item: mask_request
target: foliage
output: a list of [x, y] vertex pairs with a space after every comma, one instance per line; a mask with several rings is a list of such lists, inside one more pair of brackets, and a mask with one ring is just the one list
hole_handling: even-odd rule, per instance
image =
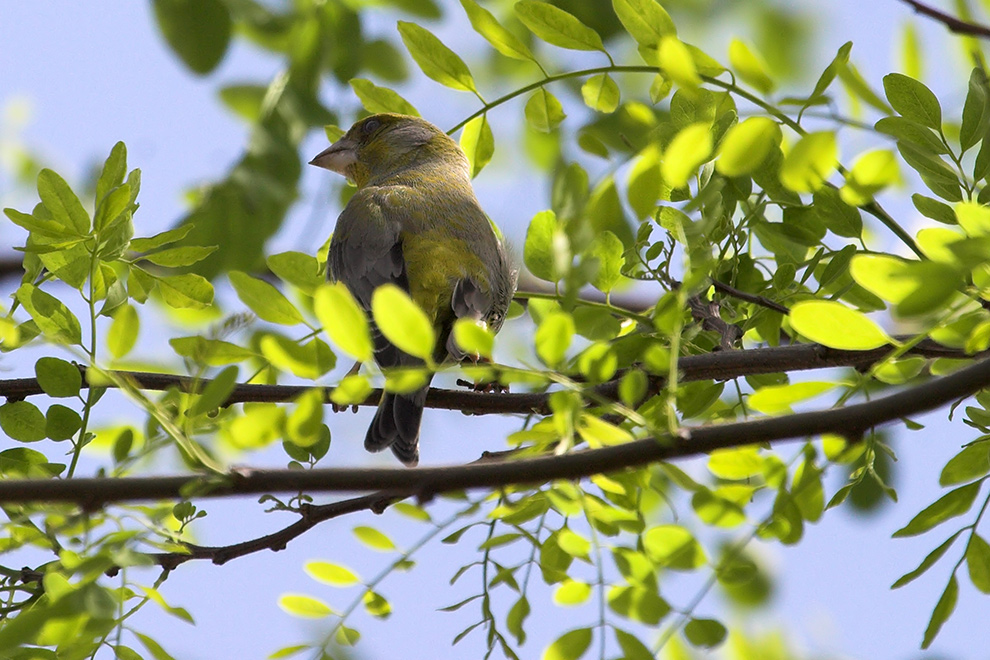
[[[167, 576], [186, 561], [228, 559], [293, 540], [296, 528], [244, 548], [213, 551], [194, 545], [192, 531], [209, 512], [200, 496], [263, 492], [262, 501], [313, 526], [354, 511], [391, 509], [422, 526], [420, 539], [404, 548], [385, 528], [355, 526], [356, 540], [390, 559], [381, 574], [362, 578], [343, 557], [310, 561], [304, 569], [320, 585], [357, 588], [358, 596], [342, 609], [317, 595], [286, 593], [278, 604], [293, 616], [330, 621], [323, 637], [275, 652], [275, 658], [360, 643], [355, 611], [385, 620], [393, 611], [382, 582], [416, 565], [418, 551], [431, 543], [458, 545], [466, 558], [450, 583], [475, 579], [472, 595], [444, 609], [474, 608], [476, 620], [452, 641], [483, 635], [487, 655], [532, 656], [527, 640], [542, 607], [532, 584], [541, 579], [559, 608], [597, 601], [597, 617], [557, 632], [542, 658], [615, 655], [637, 659], [721, 647], [768, 648], [699, 603], [712, 588], [751, 606], [767, 601], [770, 581], [752, 549], [758, 543], [793, 545], [833, 507], [861, 505], [867, 488], [897, 499], [883, 476], [893, 451], [876, 424], [897, 419], [922, 434], [909, 416], [962, 399], [966, 442], [940, 473], [948, 493], [915, 515], [894, 536], [917, 536], [955, 525], [941, 544], [892, 586], [902, 588], [942, 561], [953, 568], [920, 643], [928, 648], [952, 613], [963, 583], [990, 594], [990, 546], [978, 527], [989, 500], [981, 488], [990, 470], [990, 380], [980, 359], [990, 347], [990, 92], [979, 46], [970, 42], [975, 67], [958, 85], [962, 108], [946, 106], [918, 77], [891, 72], [877, 90], [858, 74], [846, 43], [810, 84], [793, 83], [751, 43], [733, 39], [726, 61], [678, 38], [678, 16], [654, 0], [613, 0], [610, 13], [582, 2], [491, 4], [461, 0], [458, 17], [491, 47], [490, 60], [470, 64], [420, 22], [442, 15], [432, 0], [381, 3], [402, 15], [388, 41], [363, 36], [364, 3], [301, 1], [280, 12], [252, 2], [156, 0], [153, 11], [165, 42], [194, 74], [208, 74], [238, 39], [275, 55], [285, 66], [269, 84], [223, 87], [220, 100], [251, 125], [250, 145], [230, 172], [198, 195], [190, 212], [170, 230], [147, 238], [133, 236], [141, 170], [129, 171], [124, 144], [114, 145], [88, 197], [48, 168], [37, 173], [37, 207], [4, 212], [25, 233], [22, 277], [0, 321], [0, 351], [13, 355], [40, 346], [32, 384], [4, 382], [0, 427], [15, 446], [0, 452], [6, 514], [2, 548], [31, 556], [29, 568], [0, 567], [5, 593], [0, 648], [3, 657], [86, 657], [108, 648], [120, 658], [171, 657], [158, 641], [130, 626], [130, 615], [151, 602], [184, 621], [190, 613], [165, 601]], [[524, 394], [471, 393], [448, 406], [478, 413], [516, 412], [522, 420], [494, 464], [430, 470], [326, 471], [332, 436], [325, 406], [369, 405], [378, 399], [374, 374], [332, 372], [349, 358], [371, 362], [370, 322], [344, 287], [325, 283], [325, 250], [262, 255], [298, 194], [301, 140], [317, 125], [338, 136], [345, 116], [384, 111], [431, 115], [365, 74], [393, 85], [407, 77], [400, 41], [423, 76], [478, 99], [479, 109], [455, 126], [476, 177], [513, 143], [489, 122], [497, 112], [515, 120], [552, 197], [526, 231], [522, 259], [530, 277], [513, 308], [529, 360], [430, 366], [473, 381], [526, 390]], [[164, 503], [137, 506], [99, 489], [48, 500], [46, 485], [81, 483], [81, 456], [89, 445], [106, 451], [94, 474], [126, 484], [171, 450], [181, 461], [185, 483]], [[213, 322], [208, 330], [167, 340], [185, 372], [170, 380], [122, 370], [150, 321], [163, 312]], [[378, 289], [372, 306], [376, 325], [397, 347], [430, 360], [436, 339], [424, 314], [402, 290]], [[251, 487], [251, 476], [229, 468], [265, 448], [294, 474], [327, 479], [325, 488]], [[910, 232], [876, 198], [905, 181], [926, 226]], [[470, 322], [455, 327], [455, 339], [469, 354], [490, 358], [500, 342]], [[135, 413], [132, 425], [96, 429], [93, 410], [125, 400]], [[703, 576], [698, 596], [675, 603], [665, 584], [672, 572]], [[317, 505], [314, 499], [336, 479], [379, 491]], [[320, 90], [332, 82], [348, 85], [363, 107], [325, 105]], [[384, 373], [385, 389], [410, 392], [425, 381], [421, 370]], [[846, 131], [856, 131], [871, 145], [853, 158], [842, 157]], [[787, 346], [815, 344], [815, 357], [773, 363]], [[665, 459], [704, 454], [704, 473]], [[212, 282], [222, 277], [233, 291], [229, 301], [215, 301]], [[131, 567], [162, 569], [145, 585]], [[798, 371], [847, 366], [806, 380]], [[743, 367], [731, 360], [748, 352], [758, 363]], [[427, 502], [437, 494], [447, 496], [438, 513]], [[801, 439], [797, 448], [771, 441]]]

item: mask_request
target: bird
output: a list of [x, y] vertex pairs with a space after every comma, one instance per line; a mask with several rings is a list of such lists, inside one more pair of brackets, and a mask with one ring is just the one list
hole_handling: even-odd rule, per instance
[[[501, 328], [516, 287], [518, 270], [513, 266], [500, 231], [482, 209], [472, 187], [469, 161], [457, 143], [434, 124], [415, 116], [381, 112], [360, 119], [343, 136], [311, 160], [310, 164], [344, 175], [357, 189], [338, 216], [329, 247], [328, 279], [343, 283], [370, 317], [372, 294], [381, 285], [392, 284], [403, 289], [431, 320], [437, 340], [433, 357], [435, 363], [466, 358], [453, 341], [452, 327], [459, 318], [470, 318], [495, 333]], [[363, 444], [368, 451], [378, 452], [388, 448], [405, 466], [414, 467], [419, 463], [419, 433], [431, 372], [424, 387], [409, 393], [384, 392]], [[375, 362], [383, 369], [424, 365], [423, 361], [394, 347], [371, 320]]]

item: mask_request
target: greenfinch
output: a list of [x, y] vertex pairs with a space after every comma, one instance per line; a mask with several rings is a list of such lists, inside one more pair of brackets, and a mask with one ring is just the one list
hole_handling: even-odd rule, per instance
[[[406, 291], [431, 320], [437, 338], [434, 363], [466, 357], [454, 343], [452, 329], [456, 319], [469, 318], [495, 332], [501, 327], [516, 286], [517, 271], [512, 268], [499, 232], [481, 208], [472, 188], [468, 159], [455, 141], [434, 125], [418, 117], [395, 114], [376, 114], [356, 122], [344, 136], [315, 157], [310, 163], [343, 175], [358, 187], [337, 220], [329, 251], [329, 279], [343, 283], [369, 315], [375, 288], [391, 283]], [[412, 393], [384, 392], [365, 439], [365, 449], [375, 452], [389, 448], [406, 466], [415, 466], [419, 459], [419, 431], [429, 383]], [[422, 361], [396, 348], [373, 326], [374, 357], [382, 369], [423, 365]]]

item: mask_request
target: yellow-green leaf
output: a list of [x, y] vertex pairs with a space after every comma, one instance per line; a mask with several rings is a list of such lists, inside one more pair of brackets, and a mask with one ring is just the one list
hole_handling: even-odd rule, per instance
[[373, 356], [373, 348], [368, 321], [366, 314], [343, 283], [324, 284], [314, 294], [314, 312], [330, 339], [342, 350], [361, 362], [370, 361]]
[[661, 165], [661, 170], [663, 181], [673, 188], [679, 188], [685, 186], [692, 175], [702, 163], [706, 161], [711, 154], [713, 143], [709, 124], [702, 122], [698, 122], [685, 127], [673, 139], [664, 154]]
[[578, 50], [595, 50], [605, 52], [604, 46], [598, 33], [564, 10], [550, 4], [533, 0], [522, 0], [514, 5], [514, 9], [520, 20], [537, 36], [547, 42], [563, 48]]
[[432, 324], [422, 309], [410, 298], [408, 294], [397, 286], [390, 284], [377, 287], [372, 296], [372, 312], [376, 325], [388, 341], [404, 352], [427, 361], [431, 361], [436, 338]]
[[800, 193], [813, 192], [822, 186], [826, 180], [836, 168], [838, 163], [838, 149], [835, 133], [827, 131], [806, 134], [791, 150], [786, 156], [780, 170], [780, 182], [792, 191]]
[[835, 301], [814, 300], [800, 302], [793, 306], [788, 317], [793, 328], [803, 336], [813, 341], [832, 348], [847, 350], [867, 350], [890, 344], [892, 340], [878, 325], [864, 314]]
[[429, 31], [414, 23], [398, 21], [398, 29], [404, 44], [424, 74], [441, 84], [456, 90], [477, 92], [476, 86], [469, 69], [462, 59]]
[[760, 168], [772, 149], [781, 143], [782, 133], [779, 125], [774, 121], [765, 117], [751, 117], [731, 128], [726, 134], [720, 146], [720, 153], [715, 168], [725, 176], [733, 177], [749, 174]]

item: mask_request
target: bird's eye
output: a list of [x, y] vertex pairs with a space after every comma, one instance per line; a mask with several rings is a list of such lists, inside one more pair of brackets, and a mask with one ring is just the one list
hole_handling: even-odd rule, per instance
[[381, 121], [377, 119], [371, 118], [373, 119], [366, 120], [362, 127], [362, 131], [365, 135], [369, 135], [379, 128], [381, 125]]

